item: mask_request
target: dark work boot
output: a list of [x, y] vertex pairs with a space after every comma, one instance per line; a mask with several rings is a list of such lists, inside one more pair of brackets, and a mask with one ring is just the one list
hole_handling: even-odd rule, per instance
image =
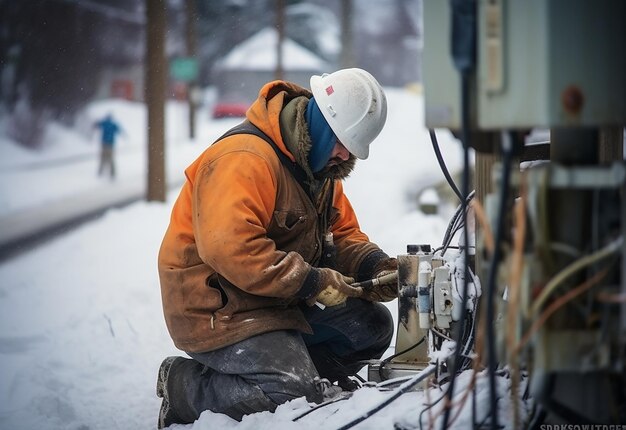
[[351, 392], [355, 391], [361, 387], [360, 383], [353, 379], [348, 376], [340, 376], [337, 382], [337, 385], [343, 389], [344, 391], [348, 391]]
[[169, 398], [167, 381], [169, 376], [170, 370], [174, 362], [179, 360], [183, 361], [188, 359], [175, 356], [170, 356], [163, 360], [158, 371], [158, 377], [156, 389], [157, 398], [158, 397], [163, 399], [160, 408], [157, 427], [160, 430], [176, 423], [185, 423], [176, 414], [171, 406]]

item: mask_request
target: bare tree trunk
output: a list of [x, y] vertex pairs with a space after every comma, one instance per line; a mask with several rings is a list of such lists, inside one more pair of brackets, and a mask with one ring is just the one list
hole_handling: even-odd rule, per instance
[[[196, 60], [197, 43], [196, 22], [197, 24], [196, 0], [186, 0], [186, 38], [187, 56]], [[189, 137], [191, 140], [195, 139], [195, 121], [196, 101], [197, 83], [196, 79], [194, 79], [188, 83], [188, 107], [189, 115]]]
[[147, 0], [146, 5], [147, 30], [146, 45], [146, 74], [145, 95], [148, 111], [148, 162], [147, 201], [166, 201], [165, 148], [165, 91], [167, 83], [167, 66], [164, 52], [166, 12], [165, 0]]
[[280, 80], [284, 79], [283, 56], [283, 45], [285, 29], [285, 0], [276, 0], [276, 25], [278, 33], [277, 45], [276, 47], [277, 53], [277, 57], [275, 73], [275, 79]]
[[354, 53], [352, 19], [353, 11], [353, 0], [341, 0], [341, 41], [342, 45], [340, 62], [341, 68], [348, 68], [355, 67], [356, 63]]

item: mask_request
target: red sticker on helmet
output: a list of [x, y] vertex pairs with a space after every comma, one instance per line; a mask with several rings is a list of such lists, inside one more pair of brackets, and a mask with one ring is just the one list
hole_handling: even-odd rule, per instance
[[327, 95], [330, 95], [334, 93], [334, 89], [333, 89], [332, 85], [326, 88], [326, 91]]

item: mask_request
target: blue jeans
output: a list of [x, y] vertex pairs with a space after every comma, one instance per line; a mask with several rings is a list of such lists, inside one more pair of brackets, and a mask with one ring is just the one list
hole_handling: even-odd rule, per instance
[[172, 367], [168, 381], [170, 403], [179, 417], [188, 422], [194, 422], [204, 410], [227, 414], [239, 421], [243, 415], [266, 410], [273, 411], [279, 404], [303, 396], [312, 402], [321, 402], [321, 394], [316, 388], [314, 380], [317, 375], [334, 381], [343, 376], [356, 374], [364, 365], [363, 361], [380, 358], [390, 344], [394, 329], [392, 316], [384, 305], [357, 299], [348, 299], [345, 305], [320, 310], [317, 306], [303, 308], [303, 313], [315, 332], [312, 336], [289, 330], [264, 333], [215, 351], [200, 353], [188, 353], [194, 360], [187, 360]]

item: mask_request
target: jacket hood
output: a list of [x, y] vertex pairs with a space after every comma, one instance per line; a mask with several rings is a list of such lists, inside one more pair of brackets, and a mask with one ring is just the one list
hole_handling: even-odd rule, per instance
[[312, 93], [307, 89], [292, 83], [281, 81], [273, 81], [264, 85], [259, 92], [257, 100], [251, 105], [246, 114], [247, 119], [269, 136], [275, 143], [293, 162], [297, 161], [287, 148], [282, 138], [280, 126], [280, 113], [285, 105], [297, 97], [304, 96], [308, 98], [312, 97]]

